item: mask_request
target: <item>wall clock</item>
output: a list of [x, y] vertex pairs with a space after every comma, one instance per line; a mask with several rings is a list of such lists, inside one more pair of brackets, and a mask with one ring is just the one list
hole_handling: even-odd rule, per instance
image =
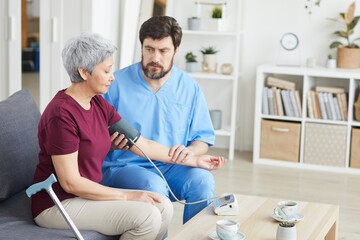
[[292, 51], [296, 49], [297, 48], [299, 44], [299, 40], [297, 36], [293, 33], [286, 33], [281, 37], [280, 41], [281, 47], [288, 51]]
[[300, 42], [298, 37], [295, 33], [287, 32], [281, 36], [278, 56], [276, 62], [277, 65], [286, 66], [300, 66], [301, 57], [300, 56]]

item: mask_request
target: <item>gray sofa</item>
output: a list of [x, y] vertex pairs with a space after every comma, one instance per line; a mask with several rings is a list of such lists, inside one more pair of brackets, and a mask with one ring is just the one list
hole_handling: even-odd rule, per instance
[[[53, 240], [76, 239], [71, 230], [61, 230], [41, 228], [34, 223], [31, 213], [31, 204], [30, 200], [25, 193], [25, 189], [32, 184], [33, 176], [38, 159], [39, 149], [37, 135], [37, 128], [40, 117], [40, 112], [29, 90], [25, 89], [17, 92], [4, 101], [0, 102], [0, 239], [13, 240], [28, 240], [32, 239], [41, 240]], [[85, 240], [100, 240], [119, 239], [119, 236], [106, 236], [94, 231], [81, 231]]]

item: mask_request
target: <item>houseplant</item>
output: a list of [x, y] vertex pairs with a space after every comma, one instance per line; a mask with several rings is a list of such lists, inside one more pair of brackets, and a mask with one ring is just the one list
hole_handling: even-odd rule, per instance
[[212, 11], [212, 18], [222, 18], [222, 9], [218, 7], [215, 7]]
[[203, 55], [202, 71], [207, 72], [216, 72], [217, 69], [216, 54], [219, 51], [214, 48], [216, 47], [210, 46], [206, 48], [203, 48], [200, 50]]
[[326, 68], [336, 68], [336, 59], [333, 58], [331, 54], [329, 54], [328, 57], [326, 66], [328, 67]]
[[193, 52], [189, 52], [185, 55], [186, 63], [186, 71], [189, 72], [197, 72], [198, 70], [198, 63], [196, 59], [197, 56], [192, 53]]
[[360, 18], [360, 16], [354, 16], [355, 6], [355, 2], [352, 2], [345, 13], [340, 13], [341, 20], [335, 19], [329, 19], [335, 21], [336, 21], [342, 24], [345, 28], [345, 30], [338, 31], [334, 32], [335, 35], [346, 40], [346, 44], [340, 41], [335, 41], [330, 44], [330, 49], [337, 48], [337, 67], [342, 68], [358, 68], [359, 64], [360, 50], [359, 45], [354, 42], [360, 40], [360, 38], [356, 38], [351, 41], [350, 36], [354, 33], [354, 29], [358, 22]]
[[276, 237], [277, 240], [296, 240], [296, 227], [294, 223], [286, 222], [287, 221], [280, 223], [278, 226]]

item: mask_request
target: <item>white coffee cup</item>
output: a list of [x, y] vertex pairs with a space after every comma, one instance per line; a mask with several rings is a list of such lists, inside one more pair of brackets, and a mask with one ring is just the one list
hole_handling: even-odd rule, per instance
[[218, 236], [221, 240], [233, 240], [236, 235], [238, 231], [240, 224], [237, 222], [232, 220], [224, 219], [216, 222], [216, 232]]
[[274, 214], [284, 219], [288, 219], [296, 217], [297, 213], [297, 204], [296, 202], [288, 201], [279, 201], [277, 207], [274, 208]]

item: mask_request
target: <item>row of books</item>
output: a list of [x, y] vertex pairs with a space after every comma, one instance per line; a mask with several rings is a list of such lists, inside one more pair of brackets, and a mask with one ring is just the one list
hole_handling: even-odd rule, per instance
[[347, 121], [348, 110], [346, 93], [345, 93], [343, 88], [327, 87], [316, 87], [315, 91], [310, 89], [307, 94], [307, 104], [308, 114], [309, 118], [329, 120]]
[[267, 87], [264, 87], [263, 90], [262, 113], [266, 115], [291, 116], [289, 117], [301, 117], [302, 115], [300, 94], [298, 90], [295, 90], [296, 86], [296, 83], [291, 81], [286, 80], [271, 76], [267, 77]]
[[281, 89], [274, 87], [264, 87], [263, 90], [262, 113], [266, 115], [291, 116], [289, 117], [300, 117], [302, 116], [300, 95], [298, 90], [293, 90]]

